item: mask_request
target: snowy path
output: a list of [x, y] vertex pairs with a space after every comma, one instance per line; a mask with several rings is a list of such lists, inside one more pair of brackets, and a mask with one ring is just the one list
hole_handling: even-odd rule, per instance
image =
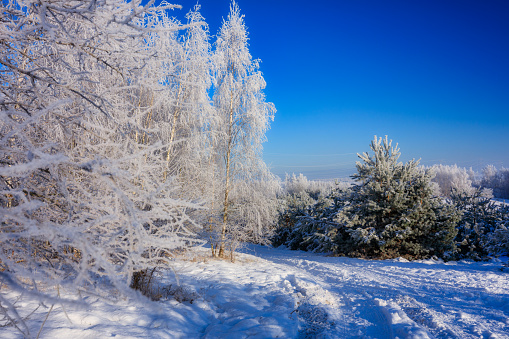
[[317, 286], [335, 297], [335, 307], [324, 307], [335, 320], [337, 325], [330, 335], [341, 337], [356, 337], [391, 338], [395, 337], [468, 338], [509, 338], [509, 274], [498, 271], [500, 265], [491, 263], [443, 263], [435, 261], [406, 262], [396, 261], [369, 261], [347, 258], [332, 258], [301, 252], [290, 255], [285, 250], [257, 248], [259, 257], [284, 266], [297, 277], [306, 278], [312, 276]]
[[[422, 261], [418, 262], [395, 261], [370, 261], [348, 258], [335, 258], [309, 253], [251, 246], [238, 256], [237, 263], [210, 259], [205, 249], [175, 262], [174, 269], [184, 290], [180, 295], [188, 299], [184, 302], [169, 300], [152, 303], [128, 300], [113, 303], [90, 296], [84, 297], [92, 308], [84, 309], [66, 307], [67, 316], [57, 304], [41, 332], [41, 338], [186, 338], [383, 338], [509, 338], [509, 273], [499, 271], [500, 263], [490, 263]], [[48, 312], [47, 304], [29, 316], [27, 323], [32, 334], [36, 334]], [[17, 303], [28, 316], [37, 307], [38, 303], [21, 297]], [[11, 327], [0, 326], [0, 338], [19, 338], [20, 334]], [[176, 276], [168, 271], [164, 279], [164, 285], [177, 286]], [[5, 292], [0, 290], [6, 297], [18, 298]]]
[[[217, 305], [223, 305], [218, 317], [205, 329], [206, 338], [281, 337], [384, 338], [509, 338], [509, 274], [499, 271], [500, 263], [444, 262], [430, 260], [416, 262], [398, 261], [368, 261], [359, 259], [327, 257], [315, 254], [254, 246], [247, 250], [240, 263], [234, 264], [225, 262], [190, 266], [188, 270], [181, 268], [183, 275], [199, 281], [226, 283], [224, 294], [218, 293], [214, 284], [210, 285], [208, 291], [201, 293], [205, 299]], [[271, 328], [262, 324], [270, 320]], [[225, 300], [217, 299], [216, 294], [221, 295]]]

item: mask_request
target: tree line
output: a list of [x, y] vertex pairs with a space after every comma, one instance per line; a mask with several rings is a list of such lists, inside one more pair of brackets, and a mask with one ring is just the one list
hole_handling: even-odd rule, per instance
[[[492, 189], [481, 186], [487, 182], [486, 177], [474, 184], [472, 172], [453, 166], [434, 166], [427, 169], [414, 160], [404, 163], [399, 161], [400, 154], [398, 146], [386, 137], [384, 139], [375, 137], [370, 146], [371, 151], [359, 155], [360, 161], [356, 163], [357, 173], [352, 176], [354, 184], [336, 183], [334, 187], [316, 191], [316, 184], [310, 184], [304, 176], [287, 177], [285, 182], [286, 192], [282, 198], [283, 202], [273, 243], [276, 247], [283, 245], [293, 249], [323, 252], [346, 256], [384, 259], [402, 257], [409, 259], [419, 259], [436, 257], [448, 260], [469, 259], [482, 260], [494, 255], [503, 255], [509, 253], [509, 205], [492, 201]], [[488, 167], [488, 171], [492, 172], [493, 167]], [[498, 177], [491, 174], [487, 178]]]

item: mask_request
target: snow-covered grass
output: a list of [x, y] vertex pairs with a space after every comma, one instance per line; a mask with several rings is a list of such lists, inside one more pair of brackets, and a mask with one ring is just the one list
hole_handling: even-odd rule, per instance
[[[87, 302], [89, 307], [55, 304], [41, 331], [40, 338], [248, 338], [456, 338], [509, 338], [509, 274], [500, 270], [501, 262], [444, 262], [436, 260], [408, 261], [402, 259], [381, 261], [322, 256], [317, 254], [256, 246], [248, 246], [235, 262], [209, 259], [207, 250], [202, 248], [183, 256], [174, 262], [173, 269], [163, 273], [160, 288], [170, 292], [168, 297], [156, 302], [142, 301], [144, 299], [115, 301], [84, 294], [69, 297]], [[1, 296], [17, 303], [32, 336], [36, 336], [51, 307], [1, 289]], [[20, 332], [1, 321], [0, 338], [20, 338]]]

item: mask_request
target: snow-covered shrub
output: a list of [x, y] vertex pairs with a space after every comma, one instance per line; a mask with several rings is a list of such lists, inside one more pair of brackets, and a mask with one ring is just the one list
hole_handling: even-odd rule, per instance
[[496, 255], [502, 255], [509, 256], [509, 210], [506, 208], [504, 212], [503, 211], [504, 216], [503, 220], [499, 220], [495, 229], [492, 233], [488, 234], [487, 238], [487, 242], [486, 246], [489, 253]]
[[291, 176], [287, 174], [283, 183], [283, 193], [279, 200], [280, 204], [278, 221], [272, 240], [273, 246], [279, 246], [283, 245], [295, 250], [297, 249], [319, 251], [332, 251], [328, 235], [331, 224], [334, 224], [333, 219], [334, 213], [331, 214], [330, 210], [335, 203], [342, 192], [348, 190], [349, 184], [342, 182], [308, 180], [303, 174], [296, 175], [292, 174]]
[[462, 213], [461, 219], [457, 226], [458, 232], [455, 240], [457, 244], [458, 251], [457, 256], [460, 258], [467, 258], [477, 260], [482, 260], [487, 258], [491, 254], [495, 255], [502, 254], [508, 250], [508, 243], [509, 235], [507, 230], [507, 226], [509, 221], [509, 208], [505, 205], [496, 203], [488, 198], [484, 197], [481, 189], [476, 189], [473, 194], [453, 194], [452, 198], [457, 207]]
[[169, 299], [173, 299], [180, 303], [188, 302], [191, 303], [200, 297], [197, 293], [186, 287], [181, 285], [173, 286], [174, 285], [169, 285], [162, 288], [162, 292], [161, 294], [163, 298]]
[[338, 229], [338, 225], [334, 220], [337, 213], [345, 204], [345, 197], [347, 197], [348, 188], [343, 185], [338, 184], [338, 187], [326, 196], [319, 196], [318, 200], [314, 200], [305, 192], [298, 195], [287, 195], [284, 200], [284, 204], [279, 217], [278, 225], [273, 238], [273, 244], [276, 246], [284, 245], [292, 249], [298, 249], [310, 251], [336, 253], [334, 240]]
[[295, 224], [290, 232], [292, 232], [291, 239], [288, 241], [287, 246], [292, 249], [298, 249], [308, 251], [327, 252], [331, 252], [330, 245], [331, 245], [326, 236], [330, 223], [331, 218], [327, 218], [326, 215], [332, 203], [330, 199], [326, 198], [323, 198], [308, 209], [308, 213], [296, 217]]
[[148, 268], [136, 271], [133, 275], [131, 280], [130, 287], [135, 290], [140, 291], [144, 295], [152, 300], [159, 300], [161, 297], [160, 291], [155, 288], [156, 276], [156, 272], [157, 266], [152, 268]]
[[280, 210], [276, 229], [272, 241], [273, 245], [277, 247], [283, 245], [295, 250], [300, 248], [300, 244], [302, 240], [302, 236], [296, 228], [296, 225], [299, 217], [305, 216], [311, 214], [312, 206], [317, 202], [308, 195], [305, 191], [299, 194], [287, 195], [280, 199]]
[[420, 167], [416, 161], [410, 161], [405, 164], [397, 161], [400, 155], [398, 147], [392, 147], [392, 140], [375, 138], [370, 145], [373, 155], [364, 152], [360, 157], [363, 162], [357, 162], [357, 173], [352, 177], [358, 182], [353, 187], [349, 204], [338, 213], [336, 221], [343, 226], [351, 239], [338, 239], [339, 253], [354, 256], [388, 258], [402, 256], [410, 258], [421, 258], [435, 255], [444, 256], [455, 249], [453, 241], [456, 234], [455, 226], [460, 216], [453, 206], [446, 205], [439, 199], [433, 196], [431, 181], [434, 171]]
[[346, 203], [345, 199], [348, 195], [347, 190], [338, 187], [338, 189], [334, 190], [329, 196], [320, 198], [313, 207], [312, 211], [312, 215], [308, 215], [300, 217], [296, 229], [302, 234], [301, 249], [308, 251], [332, 253], [337, 253], [337, 245], [336, 241], [338, 237], [339, 226], [335, 220], [336, 215], [344, 207]]

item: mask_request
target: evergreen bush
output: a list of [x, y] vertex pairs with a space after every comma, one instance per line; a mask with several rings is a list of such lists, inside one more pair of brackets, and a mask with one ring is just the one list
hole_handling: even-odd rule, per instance
[[483, 195], [483, 190], [479, 188], [471, 194], [454, 192], [452, 199], [457, 208], [462, 212], [462, 216], [458, 226], [458, 233], [455, 240], [458, 248], [457, 258], [462, 259], [485, 260], [491, 255], [501, 255], [509, 253], [509, 206], [502, 204], [496, 203]]

